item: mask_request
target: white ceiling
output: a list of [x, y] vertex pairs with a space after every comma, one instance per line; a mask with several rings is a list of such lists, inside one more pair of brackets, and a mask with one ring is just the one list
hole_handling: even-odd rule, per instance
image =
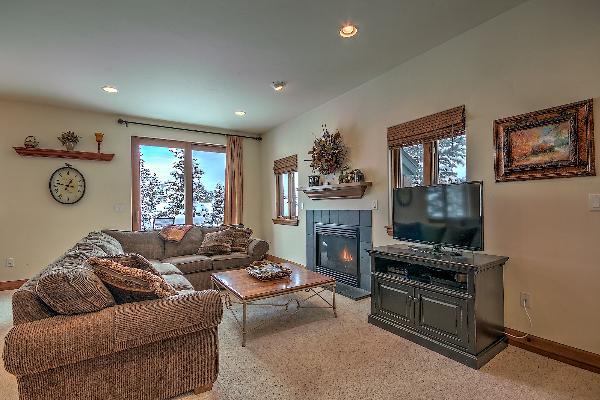
[[[260, 133], [323, 103], [415, 56], [523, 2], [519, 0], [163, 0], [86, 0], [0, 0], [0, 96], [166, 120]], [[338, 35], [339, 24], [349, 19], [359, 25], [359, 35], [353, 39], [341, 39]], [[275, 93], [269, 86], [273, 80], [287, 80], [289, 85], [284, 93]], [[121, 90], [118, 95], [107, 95], [99, 89], [106, 84], [113, 84]], [[236, 110], [245, 110], [248, 114], [241, 119], [232, 113]]]

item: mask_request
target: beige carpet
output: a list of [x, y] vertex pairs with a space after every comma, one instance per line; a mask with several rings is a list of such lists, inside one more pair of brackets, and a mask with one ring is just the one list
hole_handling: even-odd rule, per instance
[[[334, 319], [329, 309], [306, 309], [288, 318], [266, 319], [282, 313], [279, 309], [260, 307], [251, 308], [250, 313], [253, 323], [265, 323], [249, 336], [246, 349], [240, 346], [240, 335], [234, 320], [227, 312], [220, 328], [221, 350], [220, 374], [213, 392], [199, 396], [185, 395], [177, 399], [265, 400], [300, 399], [348, 400], [435, 399], [495, 399], [510, 400], [573, 399], [600, 400], [600, 375], [583, 370], [510, 346], [480, 370], [476, 371], [403, 339], [368, 324], [369, 299], [358, 302], [339, 297], [339, 317]], [[11, 324], [10, 292], [0, 292], [0, 335], [4, 336]], [[0, 399], [18, 399], [15, 378], [0, 368]]]

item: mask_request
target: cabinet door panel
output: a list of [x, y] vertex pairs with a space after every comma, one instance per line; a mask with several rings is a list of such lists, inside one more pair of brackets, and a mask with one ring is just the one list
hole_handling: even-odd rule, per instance
[[380, 314], [406, 324], [414, 324], [414, 308], [412, 300], [414, 295], [414, 288], [410, 286], [383, 280], [376, 280], [375, 296], [376, 300], [376, 313]]
[[468, 344], [467, 300], [462, 298], [453, 297], [430, 291], [418, 289], [416, 291], [416, 316], [417, 326], [428, 335], [440, 340], [466, 348]]

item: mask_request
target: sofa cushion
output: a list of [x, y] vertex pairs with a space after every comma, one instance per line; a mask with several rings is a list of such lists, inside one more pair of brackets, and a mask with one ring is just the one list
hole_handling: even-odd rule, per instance
[[159, 261], [150, 261], [154, 269], [158, 274], [163, 276], [166, 275], [177, 274], [181, 275], [182, 273], [177, 267], [170, 263], [163, 262]]
[[92, 257], [86, 261], [91, 267], [95, 273], [107, 287], [112, 294], [117, 304], [121, 304], [133, 302], [163, 298], [176, 294], [176, 291], [165, 281], [163, 277], [140, 269], [125, 266], [113, 261], [96, 257]]
[[81, 253], [75, 253], [64, 256], [46, 268], [42, 273], [34, 290], [41, 300], [56, 313], [68, 315], [99, 311], [116, 303], [111, 293], [99, 278], [88, 268], [82, 265]]
[[250, 238], [252, 234], [252, 229], [241, 226], [234, 225], [232, 226], [228, 226], [228, 230], [232, 237], [231, 252], [247, 252], [249, 243], [250, 243]]
[[227, 254], [231, 253], [231, 247], [233, 240], [233, 233], [229, 230], [223, 230], [217, 232], [207, 233], [204, 237], [203, 241], [197, 253], [201, 255], [206, 255]]
[[161, 261], [172, 264], [179, 269], [182, 273], [186, 274], [204, 271], [213, 270], [213, 260], [209, 257], [201, 255], [188, 255], [186, 256], [180, 256], [168, 258]]
[[119, 241], [112, 237], [102, 232], [94, 231], [89, 233], [80, 242], [92, 243], [96, 245], [102, 249], [107, 255], [112, 256], [122, 254], [124, 253], [123, 249]]
[[251, 256], [246, 253], [230, 253], [232, 254], [220, 255], [216, 255], [211, 257], [213, 261], [213, 270], [220, 270], [236, 268], [249, 265], [254, 260]]
[[202, 243], [204, 235], [202, 228], [197, 226], [194, 226], [188, 231], [181, 241], [176, 243], [172, 242], [165, 242], [165, 251], [164, 258], [174, 257], [178, 256], [196, 254], [199, 248]]
[[176, 274], [166, 275], [165, 274], [164, 278], [166, 282], [174, 288], [177, 292], [189, 290], [194, 290], [194, 288], [188, 280], [182, 275]]
[[148, 259], [164, 259], [164, 242], [160, 237], [157, 231], [144, 231], [138, 232], [111, 230], [104, 230], [103, 232], [117, 240], [122, 246], [124, 253], [136, 253], [141, 255]]

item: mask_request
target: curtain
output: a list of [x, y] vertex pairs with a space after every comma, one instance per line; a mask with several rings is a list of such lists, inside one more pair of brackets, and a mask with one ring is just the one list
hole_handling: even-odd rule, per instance
[[235, 136], [228, 136], [226, 151], [226, 166], [225, 189], [225, 197], [224, 224], [241, 224], [243, 213], [243, 138]]

